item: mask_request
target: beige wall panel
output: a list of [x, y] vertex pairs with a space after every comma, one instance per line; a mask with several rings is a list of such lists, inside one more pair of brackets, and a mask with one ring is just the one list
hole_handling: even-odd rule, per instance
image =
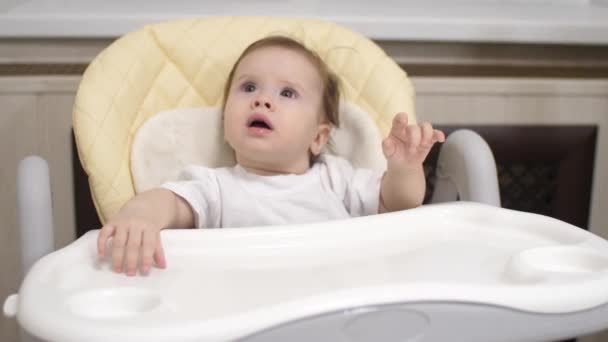
[[[18, 219], [16, 211], [16, 167], [20, 156], [37, 152], [37, 142], [32, 139], [23, 139], [23, 137], [31, 136], [36, 126], [35, 114], [36, 110], [36, 98], [32, 95], [4, 95], [0, 93], [0, 150], [1, 165], [0, 172], [0, 216], [2, 220], [0, 227], [0, 282], [0, 301], [4, 301], [7, 296], [17, 291], [20, 279], [20, 256], [18, 226]], [[15, 320], [4, 319], [0, 320], [0, 341], [17, 341], [17, 326]]]

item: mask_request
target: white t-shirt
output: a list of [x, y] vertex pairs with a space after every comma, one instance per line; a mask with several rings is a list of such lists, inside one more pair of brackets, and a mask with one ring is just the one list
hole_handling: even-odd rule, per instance
[[382, 173], [366, 169], [354, 169], [348, 160], [323, 153], [306, 173], [299, 175], [294, 174], [271, 176], [262, 176], [248, 172], [240, 165], [228, 168], [210, 168], [199, 166], [189, 166], [181, 173], [179, 181], [166, 183], [161, 186], [172, 191], [186, 200], [194, 211], [196, 227], [202, 228], [259, 226], [315, 222], [374, 214], [378, 213], [380, 184]]

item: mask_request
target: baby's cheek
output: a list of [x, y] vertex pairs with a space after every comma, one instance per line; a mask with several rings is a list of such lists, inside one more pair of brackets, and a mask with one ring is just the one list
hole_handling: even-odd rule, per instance
[[223, 128], [223, 135], [224, 141], [228, 142], [230, 144], [232, 143], [234, 139], [238, 134], [234, 120], [230, 118], [226, 118], [224, 119]]

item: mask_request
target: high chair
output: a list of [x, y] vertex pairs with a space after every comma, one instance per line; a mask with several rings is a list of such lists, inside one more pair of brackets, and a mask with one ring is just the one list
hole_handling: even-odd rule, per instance
[[[166, 270], [153, 269], [149, 276], [128, 277], [110, 271], [108, 260], [96, 260], [96, 230], [48, 256], [50, 235], [37, 246], [28, 245], [29, 238], [50, 227], [50, 199], [46, 164], [38, 158], [27, 158], [20, 167], [20, 202], [25, 267], [29, 271], [18, 293], [5, 300], [4, 314], [16, 317], [27, 333], [51, 341], [477, 341], [538, 341], [573, 337], [608, 327], [608, 242], [591, 233], [554, 219], [500, 208], [496, 170], [489, 146], [475, 133], [465, 130], [451, 134], [441, 148], [433, 202], [445, 202], [400, 212], [312, 224], [231, 229], [163, 230], [162, 237], [169, 265]], [[234, 156], [221, 137], [221, 91], [236, 57], [253, 41], [271, 34], [293, 37], [318, 53], [342, 81], [341, 127], [332, 133], [332, 146], [326, 152], [346, 157], [356, 166], [383, 170], [386, 166], [379, 142], [387, 135], [394, 114], [405, 111], [415, 123], [414, 90], [405, 72], [369, 39], [332, 23], [310, 19], [258, 17], [216, 17], [173, 21], [146, 26], [115, 41], [94, 59], [82, 78], [74, 106], [73, 122], [79, 157], [88, 176], [93, 200], [102, 223], [136, 193], [175, 178], [180, 169], [192, 163], [214, 166], [234, 165]]]

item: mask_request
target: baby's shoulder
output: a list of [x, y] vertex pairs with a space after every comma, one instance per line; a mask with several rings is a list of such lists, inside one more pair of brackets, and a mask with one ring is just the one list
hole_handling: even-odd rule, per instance
[[323, 165], [331, 166], [344, 167], [349, 167], [353, 168], [351, 162], [344, 158], [343, 157], [327, 153], [324, 153], [319, 155], [317, 162]]
[[357, 166], [347, 159], [340, 156], [329, 154], [321, 154], [318, 159], [322, 174], [326, 174], [330, 179], [335, 180], [351, 181], [352, 179], [367, 178], [375, 179], [374, 178], [382, 177], [383, 171], [376, 170], [369, 168]]
[[354, 172], [354, 169], [350, 161], [340, 156], [329, 154], [321, 154], [316, 161], [321, 178], [327, 180], [333, 189], [339, 189], [345, 187], [347, 180], [351, 178]]
[[353, 170], [353, 166], [350, 161], [340, 156], [325, 153], [318, 156], [317, 162], [322, 170], [330, 173], [330, 174], [335, 172], [339, 173], [352, 172]]

